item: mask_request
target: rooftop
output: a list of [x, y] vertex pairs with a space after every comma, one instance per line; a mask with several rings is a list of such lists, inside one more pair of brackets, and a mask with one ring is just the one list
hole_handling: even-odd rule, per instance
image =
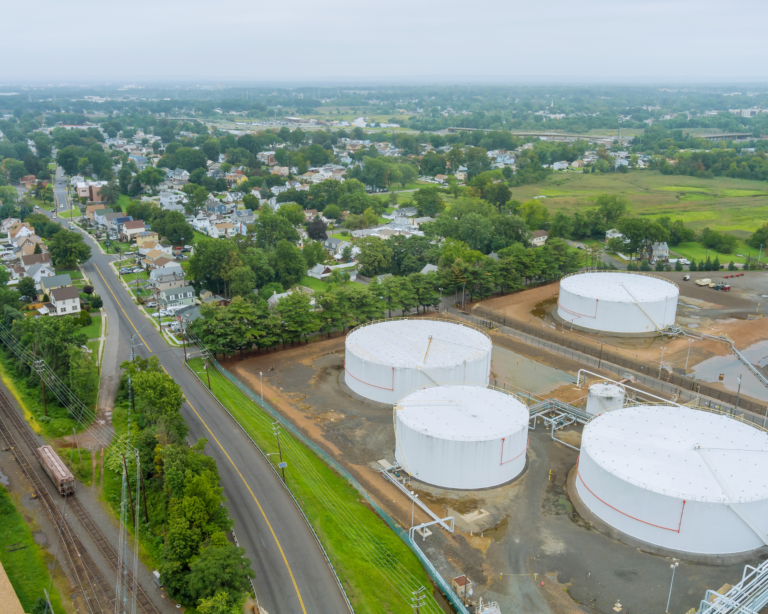
[[527, 406], [510, 394], [489, 388], [467, 385], [432, 386], [417, 390], [400, 399], [396, 406], [398, 420], [415, 431], [442, 439], [465, 441], [497, 440], [526, 428], [530, 417]]
[[679, 292], [677, 285], [672, 282], [653, 275], [614, 272], [588, 272], [564, 277], [561, 281], [560, 288], [583, 297], [600, 300], [633, 303], [637, 300], [645, 302], [662, 300], [677, 296]]
[[346, 350], [370, 362], [397, 367], [413, 368], [417, 367], [432, 368], [461, 364], [464, 360], [471, 361], [491, 351], [492, 345], [491, 340], [482, 332], [456, 323], [423, 319], [417, 320], [389, 320], [360, 327], [352, 331], [347, 337]]
[[722, 502], [732, 498], [724, 491], [708, 466], [705, 457], [727, 484], [735, 500], [742, 501], [768, 498], [768, 433], [727, 416], [685, 407], [659, 405], [626, 407], [602, 413], [587, 424], [583, 433], [581, 451], [588, 454], [602, 469], [631, 483], [652, 491], [687, 500]]

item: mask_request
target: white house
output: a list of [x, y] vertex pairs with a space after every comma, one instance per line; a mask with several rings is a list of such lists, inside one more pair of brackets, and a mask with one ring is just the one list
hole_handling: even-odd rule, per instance
[[543, 246], [547, 242], [548, 235], [547, 231], [541, 230], [537, 230], [532, 233], [532, 245], [535, 247]]
[[230, 222], [223, 222], [210, 225], [208, 228], [208, 235], [213, 238], [233, 238], [237, 232], [236, 225]]
[[51, 290], [50, 295], [51, 303], [54, 309], [51, 315], [68, 315], [75, 314], [80, 312], [80, 300], [78, 287], [72, 286], [65, 286]]
[[47, 277], [53, 277], [55, 274], [53, 267], [50, 263], [39, 263], [33, 265], [26, 270], [25, 276], [33, 279], [37, 288], [39, 289], [41, 279]]
[[570, 164], [566, 161], [557, 161], [559, 162], [554, 162], [551, 166], [553, 169], [558, 171], [567, 170]]
[[652, 256], [653, 260], [658, 260], [665, 261], [669, 259], [669, 248], [667, 242], [655, 242], [652, 246]]

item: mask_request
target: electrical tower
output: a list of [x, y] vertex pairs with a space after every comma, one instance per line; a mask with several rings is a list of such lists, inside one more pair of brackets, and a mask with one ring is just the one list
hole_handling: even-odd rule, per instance
[[412, 607], [414, 610], [415, 614], [420, 614], [420, 608], [424, 606], [424, 604], [426, 597], [424, 593], [426, 590], [424, 586], [422, 586], [416, 591], [412, 591]]

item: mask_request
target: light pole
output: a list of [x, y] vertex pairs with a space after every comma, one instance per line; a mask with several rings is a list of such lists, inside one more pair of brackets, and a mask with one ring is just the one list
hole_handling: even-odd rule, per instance
[[669, 565], [672, 570], [672, 576], [670, 588], [666, 610], [666, 614], [669, 614], [669, 607], [671, 599], [672, 590], [674, 581], [675, 571], [679, 564], [678, 562], [674, 562], [676, 563]]
[[411, 528], [413, 528], [414, 524], [415, 501], [418, 496], [418, 495], [413, 492], [415, 491], [410, 491], [412, 498], [412, 513]]
[[740, 374], [737, 379], [738, 384], [737, 397], [735, 408], [737, 411], [740, 398], [740, 390], [742, 379]]
[[685, 368], [687, 374], [687, 372], [688, 364], [690, 355], [690, 351], [692, 342], [692, 338], [689, 338], [689, 349], [687, 355], [686, 363]]
[[659, 371], [659, 380], [661, 377], [662, 370], [663, 364], [663, 358], [665, 347], [662, 347], [661, 350], [661, 359]]
[[264, 401], [263, 392], [263, 374], [264, 373], [260, 372], [260, 378], [261, 394], [261, 398], [262, 402]]

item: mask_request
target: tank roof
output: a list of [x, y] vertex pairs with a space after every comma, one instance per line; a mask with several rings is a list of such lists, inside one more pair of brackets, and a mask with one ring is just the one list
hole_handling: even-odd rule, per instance
[[[768, 433], [727, 416], [686, 407], [644, 405], [616, 409], [599, 414], [587, 424], [583, 432], [581, 452], [587, 454], [604, 470], [638, 486], [670, 496], [697, 501], [748, 501], [768, 498]], [[725, 483], [730, 494], [721, 486], [721, 480]], [[719, 478], [711, 472], [714, 468]]]
[[658, 301], [678, 296], [679, 292], [677, 285], [662, 278], [650, 275], [616, 272], [588, 272], [567, 276], [561, 280], [560, 288], [577, 295], [598, 300], [629, 303]]
[[602, 383], [597, 383], [590, 385], [588, 391], [597, 395], [610, 397], [620, 395], [624, 395], [625, 391], [623, 387], [617, 384], [604, 382]]
[[412, 368], [420, 367], [427, 368], [461, 364], [464, 360], [471, 361], [491, 351], [492, 343], [488, 336], [473, 328], [452, 322], [423, 319], [411, 320], [388, 320], [357, 328], [348, 335], [346, 342], [346, 350], [369, 362], [390, 366]]
[[412, 430], [437, 438], [464, 441], [496, 440], [527, 427], [529, 419], [529, 412], [527, 406], [511, 394], [489, 388], [464, 385], [449, 385], [447, 386], [434, 386], [417, 390], [403, 397], [395, 406], [397, 419]]

